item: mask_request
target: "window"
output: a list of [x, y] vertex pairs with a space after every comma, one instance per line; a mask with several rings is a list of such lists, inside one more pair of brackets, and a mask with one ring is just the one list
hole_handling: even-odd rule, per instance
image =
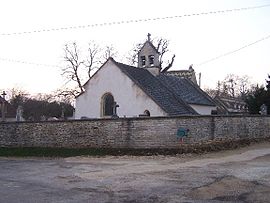
[[101, 115], [104, 116], [111, 116], [113, 115], [113, 111], [114, 97], [111, 95], [113, 94], [107, 93], [103, 95], [101, 103], [102, 107], [101, 112], [102, 110]]
[[141, 62], [142, 66], [145, 66], [146, 64], [146, 60], [145, 56], [141, 56], [140, 59], [141, 57]]
[[145, 116], [150, 116], [150, 111], [149, 110], [145, 110], [144, 113]]
[[150, 66], [153, 66], [154, 64], [154, 55], [149, 55], [148, 58], [149, 58], [149, 62]]

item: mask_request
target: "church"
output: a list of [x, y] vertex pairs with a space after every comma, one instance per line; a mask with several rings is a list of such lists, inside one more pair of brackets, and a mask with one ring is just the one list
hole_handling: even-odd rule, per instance
[[188, 115], [209, 115], [216, 110], [216, 106], [214, 102], [197, 84], [194, 70], [191, 66], [188, 71], [162, 71], [159, 59], [160, 54], [156, 48], [148, 37], [138, 54], [138, 67], [135, 67], [117, 62], [113, 58], [109, 58], [100, 68], [84, 85], [85, 91], [76, 98], [75, 119], [123, 117], [169, 116]]

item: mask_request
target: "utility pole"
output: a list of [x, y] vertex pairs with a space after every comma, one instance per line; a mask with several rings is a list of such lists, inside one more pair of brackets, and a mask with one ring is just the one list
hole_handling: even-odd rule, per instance
[[6, 94], [4, 90], [2, 94], [1, 94], [3, 98], [2, 103], [2, 122], [6, 121], [5, 120], [5, 112], [6, 114], [5, 109], [5, 98]]
[[199, 87], [201, 87], [201, 73], [199, 73]]
[[64, 104], [62, 104], [61, 107], [61, 119], [64, 120], [65, 120], [65, 111]]

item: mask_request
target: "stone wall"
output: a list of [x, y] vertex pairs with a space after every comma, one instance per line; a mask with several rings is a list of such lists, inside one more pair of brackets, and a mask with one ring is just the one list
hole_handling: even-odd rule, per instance
[[133, 118], [107, 119], [80, 120], [66, 121], [36, 122], [26, 122], [0, 123], [0, 147], [53, 147], [84, 148], [86, 147], [99, 148], [178, 148], [182, 145], [176, 135], [179, 128], [189, 129], [188, 137], [184, 137], [184, 144], [188, 145], [193, 144], [211, 143], [217, 141], [240, 140], [257, 138], [257, 139], [270, 137], [270, 117], [264, 116], [183, 116], [179, 117], [167, 117]]

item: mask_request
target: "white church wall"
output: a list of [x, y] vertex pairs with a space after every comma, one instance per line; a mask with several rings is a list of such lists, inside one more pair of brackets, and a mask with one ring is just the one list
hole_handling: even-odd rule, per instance
[[145, 110], [148, 110], [152, 116], [166, 116], [167, 114], [151, 99], [128, 77], [111, 61], [109, 60], [91, 79], [86, 86], [86, 91], [76, 99], [76, 103], [75, 118], [80, 119], [81, 117], [94, 118], [101, 118], [101, 100], [102, 96], [106, 93], [111, 93], [119, 106], [117, 110], [118, 116], [123, 117], [134, 117], [144, 113]]
[[198, 114], [203, 115], [211, 115], [212, 110], [216, 110], [216, 106], [207, 106], [201, 105], [189, 104]]

